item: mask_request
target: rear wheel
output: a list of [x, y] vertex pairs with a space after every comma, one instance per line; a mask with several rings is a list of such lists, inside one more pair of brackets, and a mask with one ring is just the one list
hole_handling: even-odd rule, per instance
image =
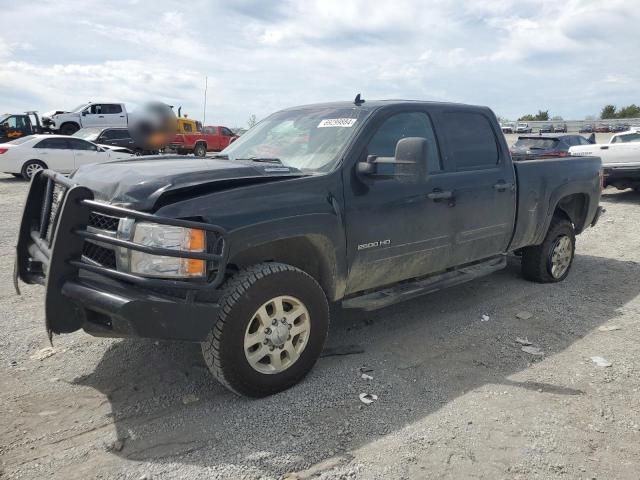
[[207, 150], [206, 145], [203, 143], [199, 143], [195, 145], [194, 150], [194, 155], [197, 157], [204, 157], [206, 156]]
[[72, 135], [77, 132], [80, 128], [78, 124], [71, 122], [63, 124], [60, 128], [60, 133], [63, 135]]
[[329, 322], [329, 311], [327, 299], [321, 287], [311, 276], [293, 266], [277, 263], [263, 263], [246, 268], [238, 272], [228, 283], [220, 301], [221, 309], [216, 323], [202, 347], [204, 358], [211, 372], [224, 385], [235, 393], [253, 397], [262, 397], [282, 391], [298, 383], [311, 369], [321, 353], [327, 334]]
[[47, 168], [46, 164], [39, 160], [28, 160], [23, 166], [21, 172], [21, 176], [26, 180], [30, 180], [36, 172]]
[[554, 216], [546, 236], [542, 244], [522, 249], [522, 271], [525, 278], [542, 283], [550, 283], [562, 281], [566, 278], [572, 265], [575, 251], [575, 232], [572, 224], [566, 217]]

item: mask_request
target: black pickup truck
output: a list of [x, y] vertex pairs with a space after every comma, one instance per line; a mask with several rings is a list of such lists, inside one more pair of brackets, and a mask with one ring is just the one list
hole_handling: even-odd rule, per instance
[[538, 282], [559, 282], [568, 275], [574, 256], [575, 236], [598, 221], [602, 163], [595, 157], [513, 161], [495, 115], [486, 107], [414, 101], [363, 101], [298, 106], [271, 115], [218, 155], [204, 159], [169, 156], [151, 157], [82, 167], [69, 178], [45, 170], [35, 175], [26, 202], [17, 245], [16, 281], [46, 285], [45, 312], [48, 335], [84, 330], [93, 335], [113, 337], [143, 337], [200, 342], [207, 365], [219, 381], [238, 394], [263, 397], [293, 386], [309, 372], [322, 351], [329, 325], [329, 304], [369, 310], [467, 281], [503, 268], [510, 252], [521, 256], [523, 276]]

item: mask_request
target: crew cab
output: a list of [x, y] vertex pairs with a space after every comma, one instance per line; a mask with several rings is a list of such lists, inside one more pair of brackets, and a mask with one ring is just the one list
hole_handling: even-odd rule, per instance
[[128, 123], [128, 114], [124, 103], [113, 103], [109, 102], [97, 103], [89, 102], [82, 104], [68, 112], [55, 111], [47, 115], [43, 115], [43, 122], [51, 131], [65, 135], [72, 135], [81, 128], [98, 127], [127, 127]]
[[633, 130], [613, 135], [607, 144], [593, 144], [570, 147], [569, 154], [573, 156], [587, 156], [598, 155], [602, 159], [604, 179], [603, 186], [612, 186], [618, 189], [632, 188], [640, 192], [640, 132]]
[[555, 283], [566, 279], [574, 259], [575, 236], [597, 222], [600, 212], [600, 158], [594, 157], [513, 161], [495, 115], [487, 107], [418, 101], [367, 101], [357, 100], [291, 108], [269, 116], [218, 155], [204, 159], [165, 156], [81, 167], [68, 178], [49, 171], [36, 172], [26, 201], [17, 244], [16, 281], [45, 285], [45, 324], [50, 336], [83, 329], [94, 336], [141, 337], [199, 342], [209, 369], [226, 387], [239, 394], [258, 397], [279, 392], [297, 383], [309, 372], [322, 351], [329, 325], [329, 304], [369, 311], [479, 277], [506, 267], [509, 253], [518, 253], [525, 278], [539, 282]]
[[[222, 126], [206, 126], [197, 130], [188, 123], [183, 123], [182, 127], [179, 125], [178, 131], [169, 146], [180, 154], [185, 154], [192, 153], [199, 157], [205, 157], [208, 152], [218, 152], [226, 148], [227, 146], [238, 138], [229, 128]], [[184, 118], [178, 118], [179, 123]]]

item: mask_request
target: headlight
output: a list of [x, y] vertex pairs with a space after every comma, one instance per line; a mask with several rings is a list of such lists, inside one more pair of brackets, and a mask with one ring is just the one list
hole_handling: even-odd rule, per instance
[[[193, 252], [205, 252], [206, 246], [206, 232], [202, 230], [143, 222], [135, 224], [134, 242], [151, 247], [156, 247]], [[137, 251], [130, 250], [130, 272], [136, 274], [148, 277], [183, 278], [203, 277], [206, 273], [206, 261], [204, 260], [154, 255]]]

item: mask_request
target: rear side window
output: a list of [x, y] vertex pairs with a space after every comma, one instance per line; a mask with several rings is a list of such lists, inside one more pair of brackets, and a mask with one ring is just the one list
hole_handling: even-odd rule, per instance
[[229, 129], [225, 127], [222, 127], [222, 134], [225, 136], [233, 136], [233, 132]]
[[437, 143], [430, 118], [426, 113], [418, 112], [406, 112], [396, 114], [386, 119], [376, 132], [367, 147], [367, 154], [382, 157], [394, 157], [396, 146], [399, 140], [409, 137], [417, 137], [426, 138], [428, 145], [428, 172], [440, 171], [440, 157]]
[[58, 149], [69, 149], [68, 139], [60, 138], [51, 138], [49, 139], [45, 139], [36, 144], [33, 148]]
[[103, 105], [102, 106], [102, 113], [107, 114], [117, 114], [122, 113], [122, 109], [121, 105], [117, 104], [105, 104]]
[[472, 170], [492, 167], [498, 164], [499, 160], [498, 144], [489, 119], [481, 113], [461, 111], [457, 112], [445, 112], [443, 116], [443, 127], [446, 133], [449, 153], [449, 158], [453, 163], [455, 170]]

